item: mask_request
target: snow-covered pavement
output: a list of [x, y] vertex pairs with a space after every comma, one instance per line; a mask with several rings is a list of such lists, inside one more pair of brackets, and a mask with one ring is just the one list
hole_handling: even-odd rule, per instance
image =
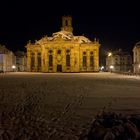
[[59, 116], [63, 115], [63, 118], [67, 118], [72, 119], [77, 121], [77, 123], [82, 122], [87, 122], [91, 120], [95, 114], [104, 108], [104, 109], [128, 113], [140, 113], [140, 77], [136, 76], [126, 76], [117, 74], [107, 73], [50, 73], [52, 74], [44, 73], [11, 73], [7, 74], [0, 74], [0, 94], [4, 104], [9, 104], [10, 106], [18, 104], [23, 103], [26, 98], [31, 95], [41, 100], [41, 105], [42, 110], [40, 111], [45, 114], [49, 114], [48, 119], [50, 114], [56, 114], [52, 116]]

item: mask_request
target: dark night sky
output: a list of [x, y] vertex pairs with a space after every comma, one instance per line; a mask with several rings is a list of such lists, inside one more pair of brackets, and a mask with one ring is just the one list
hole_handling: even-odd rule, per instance
[[4, 44], [10, 49], [14, 51], [17, 50], [24, 50], [24, 46], [25, 46], [28, 40], [33, 40], [39, 39], [45, 35], [50, 35], [54, 32], [59, 31], [61, 26], [61, 16], [66, 15], [71, 15], [73, 18], [74, 35], [81, 35], [83, 34], [88, 37], [92, 40], [94, 37], [99, 38], [102, 45], [102, 49], [122, 48], [125, 50], [131, 51], [135, 43], [140, 40], [140, 17], [138, 3], [129, 1], [120, 2], [115, 0], [111, 2], [109, 1], [104, 2], [99, 0], [97, 1], [91, 0], [71, 0], [67, 1], [67, 0], [44, 1], [40, 0], [36, 1], [30, 0], [26, 1], [18, 0], [19, 1], [13, 0], [5, 0], [0, 3], [0, 44]]

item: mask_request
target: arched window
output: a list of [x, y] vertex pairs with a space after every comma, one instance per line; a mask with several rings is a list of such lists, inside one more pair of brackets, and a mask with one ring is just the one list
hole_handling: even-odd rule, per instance
[[86, 55], [86, 52], [83, 52], [83, 55]]

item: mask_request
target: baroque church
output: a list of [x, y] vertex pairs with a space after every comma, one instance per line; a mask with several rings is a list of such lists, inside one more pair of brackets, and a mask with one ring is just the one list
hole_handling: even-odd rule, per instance
[[62, 24], [61, 31], [54, 33], [53, 33], [51, 37], [46, 36], [42, 38], [34, 43], [29, 42], [26, 46], [27, 50], [27, 71], [34, 72], [98, 72], [99, 70], [99, 49], [100, 45], [99, 42], [95, 38], [93, 42], [84, 36], [74, 36], [73, 34], [72, 19], [70, 16], [65, 16], [63, 17], [62, 18]]

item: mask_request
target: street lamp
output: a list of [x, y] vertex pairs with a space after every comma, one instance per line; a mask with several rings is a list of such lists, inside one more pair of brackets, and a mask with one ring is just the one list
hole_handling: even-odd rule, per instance
[[14, 72], [16, 68], [16, 66], [14, 65], [12, 66], [13, 72]]
[[111, 73], [114, 68], [114, 66], [112, 64], [110, 67]]
[[140, 74], [140, 63], [138, 66], [139, 72]]
[[105, 70], [104, 69], [104, 66], [101, 66], [101, 71]]
[[108, 57], [112, 56], [112, 53], [110, 51], [108, 54]]

